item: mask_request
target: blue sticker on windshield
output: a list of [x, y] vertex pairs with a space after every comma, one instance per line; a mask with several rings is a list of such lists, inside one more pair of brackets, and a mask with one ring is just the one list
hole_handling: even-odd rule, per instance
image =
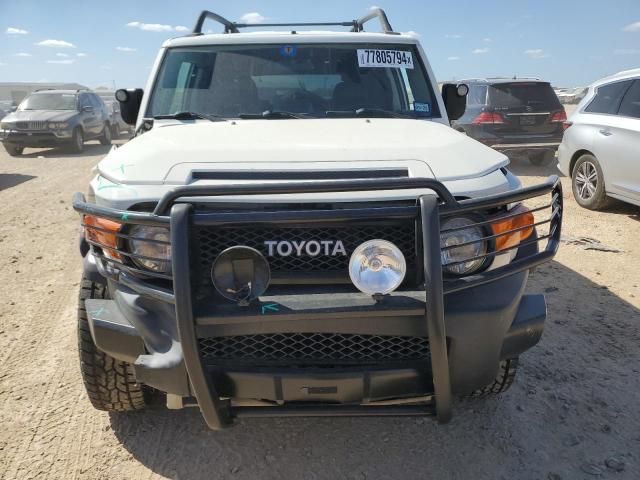
[[416, 102], [414, 102], [414, 109], [417, 114], [424, 116], [429, 116], [431, 113], [431, 107], [430, 103]]
[[292, 58], [296, 56], [297, 52], [297, 47], [289, 45], [285, 46], [280, 47], [280, 55], [284, 57]]

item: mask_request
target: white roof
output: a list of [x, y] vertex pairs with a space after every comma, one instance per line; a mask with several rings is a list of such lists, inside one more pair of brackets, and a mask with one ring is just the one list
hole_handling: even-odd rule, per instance
[[592, 86], [595, 87], [618, 80], [624, 80], [626, 79], [640, 77], [640, 68], [623, 71], [596, 81]]
[[298, 44], [307, 43], [378, 43], [401, 44], [417, 44], [418, 40], [415, 36], [407, 34], [392, 34], [361, 32], [308, 31], [299, 31], [292, 27], [295, 32], [290, 31], [266, 31], [220, 34], [206, 34], [194, 36], [186, 36], [174, 38], [166, 41], [162, 47], [170, 47], [204, 45], [237, 44], [266, 44], [273, 43], [280, 44], [285, 42]]

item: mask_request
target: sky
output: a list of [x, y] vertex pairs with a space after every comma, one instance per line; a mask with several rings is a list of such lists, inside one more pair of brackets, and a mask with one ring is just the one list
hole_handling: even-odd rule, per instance
[[[584, 86], [600, 78], [623, 70], [640, 67], [640, 0], [456, 0], [452, 1], [412, 0], [381, 1], [374, 6], [384, 7], [395, 31], [412, 32], [418, 36], [427, 54], [438, 81], [491, 76], [533, 76], [545, 79], [560, 87]], [[256, 22], [321, 21], [345, 21], [362, 16], [373, 6], [372, 1], [346, 0], [301, 1], [285, 0], [237, 0], [225, 3], [201, 0], [54, 0], [0, 0], [0, 82], [19, 81], [77, 82], [90, 87], [143, 87], [160, 46], [165, 39], [186, 34], [191, 30], [200, 11], [207, 8], [231, 20]], [[214, 23], [206, 25], [217, 33], [221, 27]]]

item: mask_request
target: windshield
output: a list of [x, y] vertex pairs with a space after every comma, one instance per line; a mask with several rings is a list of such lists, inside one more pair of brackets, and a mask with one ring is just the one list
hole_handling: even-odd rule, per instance
[[507, 83], [491, 85], [489, 89], [490, 100], [490, 104], [496, 108], [501, 109], [522, 108], [531, 107], [531, 110], [535, 111], [539, 110], [560, 109], [560, 103], [554, 91], [548, 83], [531, 82]]
[[37, 93], [26, 98], [19, 106], [18, 110], [76, 110], [76, 94], [50, 93]]
[[147, 111], [147, 117], [188, 112], [232, 118], [265, 112], [290, 112], [301, 116], [324, 117], [340, 112], [349, 115], [359, 109], [385, 111], [412, 117], [440, 117], [432, 89], [414, 47], [410, 45], [330, 45], [314, 44], [310, 45], [276, 45], [210, 46], [170, 49], [164, 58]]

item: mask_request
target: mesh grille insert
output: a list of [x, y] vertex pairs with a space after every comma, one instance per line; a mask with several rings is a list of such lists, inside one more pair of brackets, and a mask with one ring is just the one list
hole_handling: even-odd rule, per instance
[[348, 363], [408, 360], [430, 360], [429, 340], [423, 337], [322, 333], [275, 333], [273, 334], [262, 334], [203, 338], [198, 340], [202, 358], [209, 363], [217, 361], [265, 361], [269, 362], [288, 361], [297, 361], [305, 363], [334, 363], [339, 362]]

